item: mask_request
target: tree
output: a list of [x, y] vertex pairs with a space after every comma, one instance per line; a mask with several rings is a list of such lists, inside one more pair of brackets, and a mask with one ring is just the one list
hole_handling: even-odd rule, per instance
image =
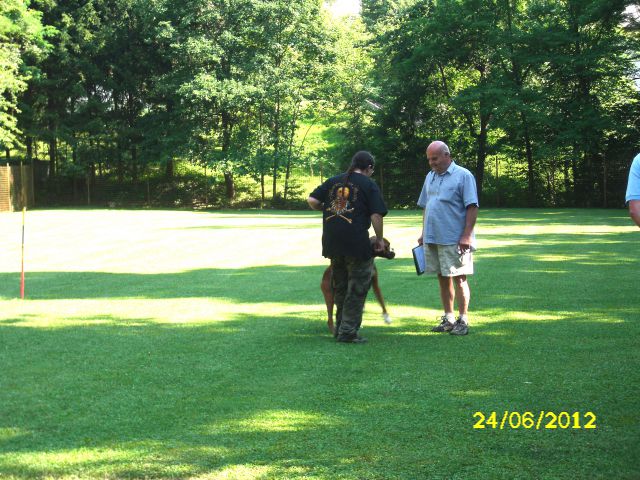
[[27, 81], [37, 73], [31, 60], [41, 57], [47, 46], [46, 35], [52, 31], [43, 28], [39, 12], [29, 8], [29, 3], [22, 0], [4, 0], [0, 5], [0, 142], [7, 151], [19, 144], [18, 137], [20, 133], [17, 123], [19, 96], [26, 91], [28, 86]]

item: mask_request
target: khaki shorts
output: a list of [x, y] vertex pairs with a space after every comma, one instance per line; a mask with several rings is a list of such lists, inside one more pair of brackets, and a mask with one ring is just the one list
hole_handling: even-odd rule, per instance
[[458, 245], [449, 245], [425, 244], [424, 248], [426, 264], [425, 273], [430, 274], [439, 274], [442, 276], [449, 277], [473, 274], [473, 254], [469, 251], [463, 254], [458, 253]]

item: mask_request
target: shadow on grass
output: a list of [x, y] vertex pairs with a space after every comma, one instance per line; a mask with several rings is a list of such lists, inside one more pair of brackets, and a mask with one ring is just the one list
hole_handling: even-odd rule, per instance
[[[130, 478], [183, 478], [223, 472], [255, 478], [506, 478], [515, 466], [535, 477], [589, 476], [594, 457], [601, 473], [618, 478], [631, 477], [638, 467], [628, 461], [637, 457], [639, 428], [628, 412], [637, 405], [637, 363], [628, 361], [636, 348], [633, 333], [639, 330], [605, 329], [593, 322], [561, 322], [552, 333], [546, 322], [500, 322], [476, 327], [467, 338], [426, 333], [424, 322], [411, 318], [394, 327], [366, 327], [369, 345], [338, 345], [323, 333], [323, 326], [295, 317], [267, 319], [239, 314], [236, 319], [202, 325], [159, 325], [151, 319], [99, 318], [105, 322], [49, 329], [0, 324], [2, 375], [0, 393], [0, 473], [21, 478], [72, 476]], [[504, 410], [597, 411], [601, 428], [592, 432], [473, 431], [474, 412]]]
[[[267, 266], [239, 269], [200, 269], [174, 273], [147, 274], [94, 272], [28, 272], [27, 277], [28, 299], [37, 300], [60, 299], [127, 298], [150, 298], [148, 299], [211, 297], [251, 303], [266, 302], [306, 303], [318, 299], [319, 287], [325, 266], [296, 267], [288, 266]], [[0, 298], [11, 298], [8, 286], [15, 283], [16, 274], [0, 273], [0, 282], [3, 287], [0, 291]]]

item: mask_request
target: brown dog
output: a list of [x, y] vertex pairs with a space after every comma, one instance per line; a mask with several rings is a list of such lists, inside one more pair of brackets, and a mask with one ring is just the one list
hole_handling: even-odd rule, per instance
[[[334, 297], [331, 284], [332, 268], [330, 265], [324, 272], [321, 283], [321, 289], [324, 296], [328, 315], [327, 325], [331, 333], [334, 333], [333, 311], [334, 309]], [[390, 324], [391, 320], [386, 309], [386, 306], [380, 289], [377, 270], [374, 263], [374, 268], [372, 280], [372, 286], [377, 299], [382, 308], [382, 312], [385, 323]], [[374, 256], [378, 256], [390, 259], [395, 258], [395, 253], [390, 247], [390, 243], [385, 237], [384, 242], [384, 250], [381, 252], [374, 252]], [[373, 246], [376, 236], [373, 236], [369, 238]]]

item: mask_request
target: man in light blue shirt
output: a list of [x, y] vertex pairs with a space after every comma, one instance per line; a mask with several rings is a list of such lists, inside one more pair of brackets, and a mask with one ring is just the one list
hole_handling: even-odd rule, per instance
[[[470, 294], [467, 275], [473, 274], [473, 264], [472, 253], [475, 249], [475, 239], [473, 231], [477, 218], [479, 204], [475, 180], [471, 172], [452, 161], [448, 147], [444, 142], [434, 141], [428, 147], [426, 153], [432, 171], [427, 175], [417, 204], [424, 209], [422, 234], [418, 241], [424, 248], [426, 263], [426, 273], [437, 274], [444, 313], [436, 327], [431, 330], [435, 332], [448, 332], [455, 335], [466, 335], [468, 331], [468, 309]], [[459, 317], [454, 319], [454, 297], [458, 305]]]
[[640, 154], [638, 154], [633, 161], [630, 169], [626, 194], [625, 200], [629, 207], [629, 212], [631, 217], [636, 224], [636, 225], [640, 227]]

